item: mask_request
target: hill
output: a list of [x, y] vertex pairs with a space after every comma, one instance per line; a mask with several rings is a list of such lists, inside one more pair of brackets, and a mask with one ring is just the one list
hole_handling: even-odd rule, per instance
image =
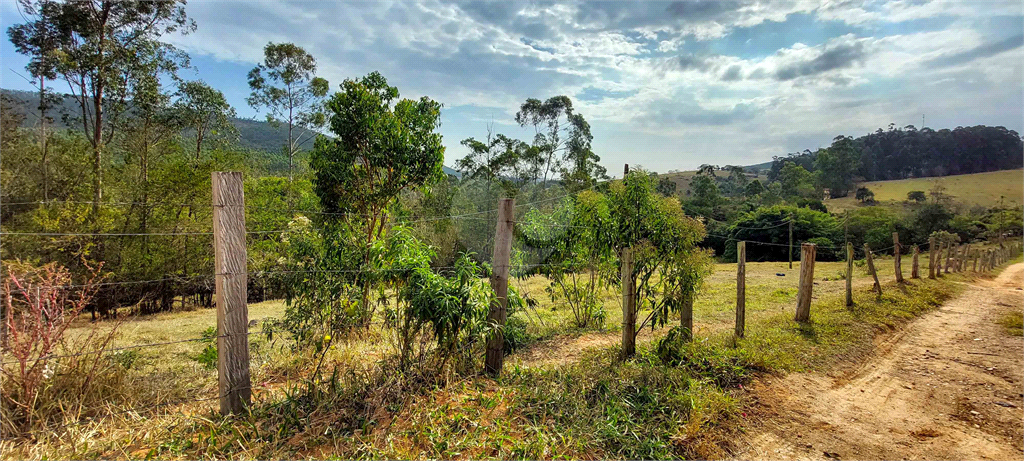
[[[240, 118], [233, 118], [232, 123], [239, 133], [238, 143], [241, 147], [263, 152], [265, 158], [263, 162], [272, 173], [284, 173], [287, 168], [287, 159], [284, 153], [284, 148], [287, 144], [287, 125], [275, 125], [263, 120]], [[24, 116], [21, 127], [38, 127], [38, 93], [16, 90], [0, 89], [0, 94], [9, 100], [13, 109]], [[58, 106], [49, 111], [48, 115], [52, 120], [52, 127], [66, 130], [80, 111], [76, 101], [72, 96], [65, 95]], [[310, 151], [313, 145], [312, 136], [316, 133], [298, 127], [293, 133], [303, 139], [311, 139], [300, 146], [300, 151]], [[453, 169], [444, 166], [444, 173], [460, 177], [460, 173]], [[80, 129], [77, 123], [72, 129]], [[300, 153], [299, 158], [305, 157]]]
[[[978, 205], [989, 207], [1001, 204], [1021, 206], [1024, 202], [1024, 169], [1015, 169], [953, 176], [918, 178], [883, 181], [862, 182], [858, 187], [866, 187], [874, 193], [876, 202], [884, 203], [893, 203], [907, 201], [907, 193], [914, 191], [922, 191], [927, 194], [937, 183], [945, 187], [944, 193], [952, 197], [954, 201], [960, 202], [970, 206]], [[863, 206], [851, 195], [847, 197], [824, 201], [832, 212]]]

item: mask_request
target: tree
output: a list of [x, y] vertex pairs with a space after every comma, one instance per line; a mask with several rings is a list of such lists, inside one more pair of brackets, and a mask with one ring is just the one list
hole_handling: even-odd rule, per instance
[[814, 167], [819, 176], [822, 186], [829, 189], [831, 197], [835, 198], [848, 196], [849, 191], [854, 185], [854, 175], [860, 166], [860, 153], [855, 144], [853, 138], [841, 135], [836, 137], [829, 148], [819, 150], [814, 160]]
[[926, 201], [927, 199], [924, 191], [910, 191], [907, 195], [907, 200], [916, 202], [920, 203]]
[[544, 159], [539, 148], [501, 134], [492, 137], [490, 130], [484, 143], [471, 137], [464, 140], [460, 143], [470, 149], [470, 153], [465, 157], [457, 161], [456, 165], [465, 178], [487, 180], [487, 196], [490, 197], [490, 183], [499, 182], [506, 197], [515, 197], [520, 189], [529, 184], [537, 181]]
[[[373, 72], [360, 79], [346, 79], [341, 85], [341, 90], [330, 97], [325, 106], [330, 114], [329, 127], [335, 138], [317, 137], [311, 156], [315, 191], [325, 211], [332, 213], [346, 213], [347, 221], [362, 228], [365, 260], [374, 241], [382, 236], [387, 224], [387, 211], [403, 190], [421, 187], [444, 178], [443, 170], [444, 148], [441, 135], [437, 130], [440, 124], [440, 104], [426, 97], [416, 100], [400, 99], [398, 88], [390, 86], [381, 74]], [[368, 308], [369, 278], [361, 279], [364, 288], [362, 306], [364, 311]]]
[[80, 107], [82, 127], [93, 148], [93, 217], [97, 216], [102, 198], [103, 180], [102, 170], [104, 146], [110, 142], [119, 128], [122, 115], [128, 108], [127, 99], [135, 85], [141, 80], [156, 74], [175, 76], [179, 67], [188, 65], [188, 56], [171, 45], [159, 40], [162, 35], [179, 31], [187, 33], [195, 29], [195, 24], [186, 17], [182, 0], [88, 0], [69, 2], [50, 0], [21, 0], [21, 9], [31, 17], [27, 23], [9, 27], [8, 34], [18, 52], [31, 56], [30, 65], [41, 74], [57, 74], [67, 82]]
[[235, 116], [235, 111], [226, 100], [222, 92], [213, 88], [201, 81], [190, 81], [181, 83], [176, 94], [177, 99], [171, 108], [175, 118], [183, 127], [190, 129], [195, 137], [195, 161], [199, 161], [204, 140], [208, 134], [224, 134], [237, 132], [230, 120]]
[[[314, 135], [309, 131], [324, 126], [326, 117], [322, 109], [322, 102], [329, 89], [329, 81], [316, 76], [317, 65], [314, 57], [302, 48], [291, 43], [276, 44], [271, 42], [264, 47], [264, 62], [253, 68], [248, 75], [248, 82], [252, 92], [246, 101], [255, 109], [268, 108], [267, 121], [273, 124], [286, 123], [288, 127], [288, 143], [285, 148], [288, 157], [289, 181], [293, 179], [294, 157], [299, 148]], [[306, 138], [294, 134], [294, 127], [306, 128]]]
[[[544, 166], [543, 181], [546, 187], [549, 172], [557, 170], [561, 171], [563, 180], [568, 188], [577, 189], [591, 187], [595, 180], [606, 177], [606, 169], [597, 163], [601, 159], [591, 151], [592, 136], [590, 132], [590, 127], [582, 115], [574, 113], [571, 100], [566, 96], [556, 96], [544, 101], [531, 98], [522, 104], [515, 120], [522, 126], [532, 125], [535, 130], [534, 146], [538, 148], [545, 159]], [[561, 158], [554, 156], [558, 152], [563, 153]]]
[[[608, 236], [600, 240], [618, 252], [630, 247], [634, 255], [633, 272], [624, 276], [633, 278], [630, 284], [635, 290], [632, 297], [637, 304], [624, 307], [634, 311], [629, 317], [635, 321], [637, 312], [646, 309], [651, 311], [640, 325], [622, 325], [625, 331], [632, 331], [633, 337], [646, 326], [654, 327], [665, 324], [672, 313], [680, 310], [701, 282], [700, 271], [695, 276], [685, 266], [694, 262], [687, 255], [698, 250], [697, 245], [706, 235], [703, 223], [685, 215], [678, 201], [674, 198], [661, 197], [655, 192], [653, 179], [643, 170], [632, 170], [624, 180], [611, 183], [607, 197], [610, 216], [603, 234]], [[623, 343], [623, 356], [630, 356], [635, 352]]]
[[785, 164], [782, 168], [778, 176], [781, 187], [781, 192], [784, 197], [789, 200], [796, 198], [813, 198], [820, 199], [821, 195], [815, 185], [815, 176], [802, 166], [790, 162]]
[[868, 202], [869, 203], [874, 201], [874, 193], [866, 187], [859, 187], [856, 191], [855, 198], [862, 203]]
[[762, 193], [765, 189], [761, 182], [757, 178], [748, 184], [747, 185], [744, 191], [744, 195], [748, 197], [754, 197]]
[[656, 191], [660, 194], [667, 197], [675, 194], [677, 187], [676, 182], [671, 179], [667, 177], [661, 177], [658, 181], [656, 188]]

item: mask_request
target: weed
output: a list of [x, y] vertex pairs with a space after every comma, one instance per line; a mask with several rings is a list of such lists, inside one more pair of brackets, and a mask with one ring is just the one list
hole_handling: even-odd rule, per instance
[[999, 324], [1003, 326], [1008, 334], [1016, 336], [1024, 336], [1024, 312], [1020, 311], [1012, 311], [1005, 314], [999, 319]]

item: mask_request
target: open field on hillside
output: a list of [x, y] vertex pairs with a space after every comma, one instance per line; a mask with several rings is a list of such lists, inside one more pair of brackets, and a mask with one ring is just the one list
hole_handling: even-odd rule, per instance
[[[1015, 204], [1019, 206], [1024, 203], [1024, 170], [1016, 169], [954, 176], [919, 178], [899, 180], [866, 182], [857, 186], [866, 187], [874, 193], [876, 202], [901, 202], [907, 200], [907, 193], [914, 191], [923, 191], [927, 194], [937, 183], [946, 187], [945, 194], [952, 196], [954, 201], [963, 203], [969, 206], [978, 205], [989, 207], [1000, 204], [1008, 206]], [[852, 193], [847, 197], [825, 201], [827, 207], [833, 212], [861, 206]]]
[[[679, 171], [681, 172], [659, 174], [659, 177], [667, 177], [673, 180], [677, 186], [677, 191], [685, 196], [688, 196], [689, 187], [693, 177], [697, 174], [697, 171]], [[756, 179], [760, 180], [763, 184], [767, 184], [767, 175], [763, 174], [757, 175], [747, 173], [748, 180], [752, 180]], [[716, 170], [715, 173], [716, 177], [721, 178], [727, 178], [730, 172], [726, 171]]]
[[[893, 258], [879, 257], [876, 263], [887, 294], [879, 301], [869, 290], [871, 280], [862, 264], [855, 265], [855, 310], [842, 307], [844, 262], [817, 262], [811, 324], [799, 325], [792, 320], [800, 262], [790, 270], [785, 262], [747, 263], [747, 336], [737, 344], [732, 341], [736, 264], [718, 264], [695, 306], [695, 341], [692, 352], [701, 361], [672, 368], [660, 365], [654, 342], [674, 324], [640, 333], [637, 359], [624, 364], [616, 359], [621, 314], [615, 289], [605, 293], [605, 329], [580, 331], [569, 327], [571, 312], [545, 297], [542, 277], [512, 282], [540, 302], [535, 308], [518, 314], [527, 320], [533, 341], [507, 359], [502, 380], [470, 376], [407, 395], [403, 401], [382, 404], [357, 427], [347, 426], [352, 396], [342, 391], [331, 401], [319, 404], [305, 389], [310, 357], [290, 352], [289, 342], [256, 334], [251, 338], [255, 414], [236, 421], [215, 416], [216, 400], [177, 404], [185, 400], [217, 396], [216, 371], [200, 361], [207, 343], [181, 343], [114, 354], [112, 358], [126, 363], [131, 377], [120, 392], [111, 392], [109, 410], [115, 415], [58, 427], [31, 442], [5, 440], [0, 447], [3, 457], [115, 458], [300, 457], [478, 458], [629, 457], [722, 456], [728, 440], [721, 432], [735, 427], [743, 404], [743, 385], [759, 371], [791, 371], [828, 368], [841, 361], [865, 356], [872, 349], [872, 335], [935, 307], [960, 289], [957, 281], [977, 277], [972, 273], [953, 274], [936, 281], [918, 280], [901, 290], [893, 286]], [[214, 309], [132, 318], [120, 326], [115, 346], [196, 338], [217, 324]], [[387, 331], [374, 328], [357, 338], [340, 343], [326, 354], [325, 366], [342, 370], [341, 384], [369, 373], [394, 346]], [[250, 305], [249, 318], [258, 321], [281, 316], [286, 306], [279, 300]], [[608, 396], [591, 402], [598, 387]], [[910, 257], [903, 259], [905, 276], [909, 277]], [[83, 335], [91, 326], [82, 323], [75, 331]], [[926, 274], [927, 259], [921, 259], [922, 273]]]

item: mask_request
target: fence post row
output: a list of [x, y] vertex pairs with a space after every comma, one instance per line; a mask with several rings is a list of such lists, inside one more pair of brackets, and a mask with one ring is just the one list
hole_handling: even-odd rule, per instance
[[737, 292], [736, 311], [735, 338], [743, 338], [745, 326], [745, 263], [746, 259], [745, 254], [745, 242], [741, 241], [737, 243]]
[[895, 232], [892, 234], [894, 246], [894, 262], [895, 278], [897, 283], [903, 283], [904, 281], [901, 265], [901, 247], [899, 241], [899, 236], [897, 232]]
[[846, 306], [853, 306], [852, 288], [853, 268], [854, 247], [852, 243], [848, 242], [846, 246], [847, 260], [846, 287]]
[[800, 279], [798, 293], [798, 302], [796, 311], [795, 320], [799, 322], [805, 322], [809, 320], [810, 306], [812, 298], [814, 265], [816, 253], [816, 245], [812, 243], [803, 243], [801, 246], [801, 256]]
[[872, 254], [869, 245], [865, 243], [864, 248], [868, 269], [873, 278], [874, 283], [873, 288], [877, 293], [878, 298], [882, 296], [882, 290], [874, 264]]
[[251, 402], [251, 388], [249, 357], [247, 298], [247, 260], [243, 179], [241, 172], [213, 172], [211, 176], [212, 188], [213, 222], [215, 257], [215, 285], [218, 332], [217, 342], [218, 350], [218, 385], [220, 400], [221, 414], [242, 413]]
[[920, 278], [919, 271], [919, 248], [916, 244], [912, 248], [912, 269], [911, 278], [916, 279]]
[[485, 372], [492, 376], [499, 376], [503, 367], [504, 347], [504, 331], [507, 315], [507, 302], [509, 269], [514, 221], [514, 198], [501, 198], [498, 204], [498, 214], [495, 233], [495, 244], [493, 249], [491, 286], [495, 293], [495, 301], [491, 304], [488, 316], [488, 323], [494, 327], [494, 332], [488, 337], [486, 345]]
[[950, 272], [951, 260], [952, 262], [954, 248], [955, 246], [952, 241], [947, 244], [946, 248], [947, 248], [944, 267], [944, 272], [948, 274]]

